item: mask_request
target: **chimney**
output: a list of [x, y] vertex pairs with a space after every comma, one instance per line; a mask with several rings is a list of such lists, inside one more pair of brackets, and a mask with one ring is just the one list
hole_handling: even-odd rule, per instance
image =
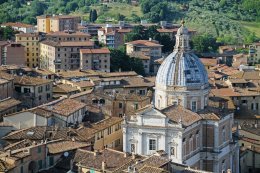
[[7, 150], [7, 157], [10, 157], [11, 155], [11, 150]]
[[127, 153], [125, 151], [124, 156], [125, 159], [127, 157]]
[[96, 149], [94, 152], [94, 156], [97, 156], [98, 152]]
[[106, 162], [104, 161], [102, 161], [102, 170], [105, 171], [106, 167]]
[[136, 156], [133, 152], [132, 154], [132, 159], [135, 160], [136, 158]]

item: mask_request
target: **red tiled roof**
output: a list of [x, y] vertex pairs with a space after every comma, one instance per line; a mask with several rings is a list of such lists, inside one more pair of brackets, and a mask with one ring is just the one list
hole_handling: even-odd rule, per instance
[[107, 48], [103, 48], [99, 49], [80, 49], [80, 52], [84, 54], [109, 54], [110, 52], [111, 51]]
[[209, 58], [200, 58], [201, 62], [205, 65], [208, 65], [213, 66], [217, 65], [217, 59]]
[[156, 47], [160, 47], [164, 46], [157, 43], [153, 42], [155, 41], [143, 40], [136, 40], [131, 42], [125, 43], [128, 44], [137, 45], [141, 46]]
[[17, 23], [9, 22], [8, 23], [4, 23], [0, 25], [2, 26], [6, 26], [17, 27], [23, 28], [21, 27], [26, 28], [30, 28], [34, 26], [32, 25], [18, 22]]

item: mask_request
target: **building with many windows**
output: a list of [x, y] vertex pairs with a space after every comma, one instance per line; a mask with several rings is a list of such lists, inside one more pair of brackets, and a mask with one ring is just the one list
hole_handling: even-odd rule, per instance
[[73, 41], [67, 42], [69, 41], [63, 42], [58, 42], [47, 40], [46, 40], [40, 43], [41, 53], [40, 51], [41, 60], [41, 67], [44, 68], [49, 69], [49, 70], [54, 72], [58, 72], [62, 70], [72, 70], [79, 69], [80, 67], [80, 49], [87, 49], [94, 48], [94, 42], [90, 41]]
[[28, 108], [34, 107], [51, 101], [52, 99], [52, 85], [53, 85], [51, 80], [48, 80], [34, 77], [22, 76], [15, 76], [14, 82], [15, 90], [15, 97], [19, 100], [23, 101], [22, 104], [23, 107]]
[[59, 31], [70, 30], [76, 31], [78, 28], [78, 23], [80, 23], [80, 18], [79, 16], [61, 15], [54, 15], [52, 16], [48, 15], [44, 15], [42, 16], [38, 16], [37, 19], [37, 26], [38, 32], [48, 33], [53, 32]]
[[105, 72], [110, 72], [110, 52], [108, 48], [102, 48], [100, 49], [80, 49], [80, 69], [85, 70], [97, 70]]
[[39, 43], [41, 36], [37, 33], [23, 33], [19, 34], [16, 34], [16, 42], [22, 44], [25, 48], [24, 54], [25, 58], [25, 64], [29, 67], [33, 68], [34, 67], [39, 67], [40, 61], [39, 55], [40, 55]]
[[162, 57], [162, 46], [164, 45], [159, 44], [157, 41], [153, 40], [137, 40], [133, 41], [125, 43], [126, 45], [126, 53], [131, 57], [140, 58], [143, 64], [145, 73], [147, 74], [154, 73], [154, 61]]
[[237, 141], [232, 138], [232, 130], [234, 114], [227, 106], [227, 101], [214, 97], [209, 98], [208, 77], [205, 69], [199, 59], [191, 51], [189, 45], [189, 33], [183, 22], [176, 35], [176, 44], [173, 52], [165, 59], [160, 67], [156, 77], [154, 103], [143, 108], [131, 116], [125, 117], [123, 125], [123, 136], [124, 146], [123, 151], [143, 155], [151, 155], [160, 150], [164, 150], [172, 161], [179, 164], [183, 164], [193, 168], [218, 173], [225, 172], [229, 169], [237, 173], [239, 172], [239, 147]]
[[1, 41], [0, 46], [0, 65], [24, 65], [25, 63], [25, 48], [22, 44], [18, 43], [5, 41]]
[[48, 40], [64, 42], [69, 41], [67, 42], [74, 41], [89, 41], [90, 37], [90, 35], [86, 33], [76, 31], [64, 30], [66, 31], [61, 31], [53, 32], [46, 34], [46, 39]]

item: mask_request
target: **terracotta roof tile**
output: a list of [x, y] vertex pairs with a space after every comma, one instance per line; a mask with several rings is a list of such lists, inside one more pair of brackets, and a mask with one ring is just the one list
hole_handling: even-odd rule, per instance
[[50, 83], [52, 83], [52, 81], [50, 80], [40, 78], [25, 76], [19, 77], [21, 76], [15, 76], [14, 79], [15, 79], [14, 82], [15, 84], [20, 85], [28, 85], [32, 86], [31, 85], [35, 86], [36, 85], [40, 85]]
[[21, 101], [11, 98], [5, 98], [7, 99], [0, 100], [0, 112], [8, 109], [18, 105], [21, 104]]
[[49, 40], [44, 40], [46, 41], [42, 41], [41, 44], [43, 44], [54, 47], [82, 47], [84, 46], [89, 47], [94, 47], [94, 42], [90, 41], [79, 41], [63, 42], [57, 42]]
[[187, 109], [186, 109], [180, 105], [173, 105], [161, 110], [161, 112], [171, 119], [173, 121], [177, 123], [182, 122], [182, 123], [185, 127], [189, 126], [194, 123], [202, 119], [198, 114]]
[[40, 106], [44, 109], [49, 110], [60, 115], [64, 116], [68, 116], [77, 111], [85, 107], [87, 105], [83, 103], [76, 100], [71, 99], [67, 98], [63, 99], [60, 100], [60, 101], [52, 103], [48, 103], [48, 105]]
[[110, 54], [110, 52], [108, 48], [102, 48], [100, 49], [80, 49], [80, 52], [84, 54]]
[[164, 45], [161, 45], [153, 41], [145, 40], [135, 40], [135, 41], [124, 43], [126, 44], [130, 44], [138, 46], [142, 46], [153, 47], [161, 47]]
[[54, 141], [47, 144], [48, 152], [51, 154], [55, 154], [62, 153], [66, 151], [76, 150], [77, 149], [84, 148], [90, 146], [90, 143], [81, 142], [73, 141], [65, 141], [62, 140], [58, 141]]
[[8, 23], [4, 23], [0, 25], [3, 26], [9, 26], [13, 27], [26, 28], [30, 28], [34, 26], [32, 25], [18, 22], [15, 23], [9, 22]]
[[53, 87], [53, 93], [67, 93], [79, 91], [76, 87], [74, 87], [69, 84], [60, 84], [58, 85]]
[[89, 34], [82, 32], [77, 31], [75, 32], [62, 31], [58, 31], [56, 32], [52, 32], [47, 34], [46, 36], [83, 36], [84, 37], [85, 36], [90, 37], [90, 34]]

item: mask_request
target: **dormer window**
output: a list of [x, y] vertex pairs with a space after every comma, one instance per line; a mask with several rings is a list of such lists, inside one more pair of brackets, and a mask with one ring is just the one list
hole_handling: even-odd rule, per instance
[[191, 110], [195, 112], [197, 111], [197, 102], [196, 101], [192, 101], [191, 104]]

